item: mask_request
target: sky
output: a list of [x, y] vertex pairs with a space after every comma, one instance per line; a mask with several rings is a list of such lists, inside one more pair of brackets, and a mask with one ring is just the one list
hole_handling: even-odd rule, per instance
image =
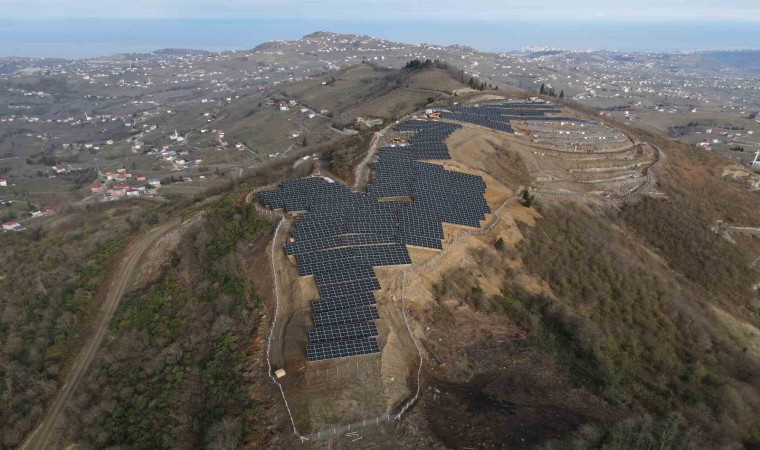
[[0, 0], [0, 17], [7, 19], [62, 19], [100, 18], [121, 19], [178, 19], [199, 18], [236, 19], [266, 19], [317, 20], [321, 19], [410, 21], [415, 22], [422, 20], [511, 21], [559, 20], [582, 21], [760, 21], [760, 0], [629, 0], [625, 1], [605, 0], [543, 0], [539, 2], [504, 0], [373, 0], [223, 0]]

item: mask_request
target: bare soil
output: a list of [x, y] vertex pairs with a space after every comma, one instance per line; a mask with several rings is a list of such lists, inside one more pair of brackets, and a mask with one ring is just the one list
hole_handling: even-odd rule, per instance
[[[404, 304], [415, 339], [419, 342], [424, 363], [420, 398], [403, 420], [327, 439], [331, 448], [361, 447], [372, 448], [443, 448], [526, 448], [553, 437], [561, 436], [588, 423], [597, 424], [620, 416], [623, 412], [607, 406], [587, 391], [574, 387], [552, 362], [526, 346], [526, 333], [505, 315], [486, 313], [479, 303], [497, 302], [505, 285], [518, 284], [530, 292], [552, 294], [546, 283], [528, 274], [515, 248], [523, 238], [521, 227], [533, 227], [540, 214], [513, 201], [496, 214], [488, 214], [480, 229], [445, 224], [444, 254], [434, 250], [408, 247], [413, 267], [376, 267], [382, 290], [377, 293], [382, 354], [314, 363], [305, 362], [306, 329], [312, 325], [309, 302], [318, 296], [312, 277], [298, 278], [294, 261], [286, 258], [280, 242], [275, 242], [275, 263], [280, 281], [280, 312], [272, 356], [274, 368], [284, 367], [288, 374], [282, 382], [299, 431], [304, 434], [392, 412], [412, 396], [417, 387], [418, 355], [403, 318]], [[485, 197], [494, 212], [522, 186], [536, 183], [536, 173], [568, 173], [562, 163], [587, 168], [600, 161], [616, 170], [615, 164], [628, 165], [637, 154], [628, 152], [625, 156], [571, 155], [559, 162], [559, 151], [550, 158], [535, 155], [535, 147], [528, 139], [464, 127], [448, 140], [453, 160], [432, 161], [446, 168], [482, 176], [487, 186]], [[493, 244], [501, 237], [506, 248], [500, 252]], [[579, 180], [570, 180], [567, 189], [578, 189]], [[495, 221], [496, 225], [486, 234], [480, 232]]]
[[[648, 181], [642, 172], [655, 159], [655, 150], [649, 146], [635, 146], [634, 141], [619, 130], [599, 122], [595, 125], [583, 127], [563, 123], [534, 125], [520, 122], [514, 124], [517, 134], [501, 133], [470, 124], [461, 124], [465, 127], [450, 137], [448, 143], [452, 158], [471, 168], [482, 170], [513, 189], [519, 186], [532, 186], [541, 191], [604, 196], [609, 194], [622, 195], [641, 188]], [[568, 132], [579, 132], [607, 136], [607, 140], [592, 139], [581, 145], [566, 144], [580, 138], [568, 137]], [[469, 102], [486, 101], [486, 97], [476, 97]], [[496, 96], [489, 94], [487, 100], [496, 100]]]
[[[298, 277], [295, 262], [281, 249], [287, 234], [286, 228], [277, 241], [273, 252], [279, 283], [279, 318], [275, 329], [270, 360], [274, 369], [284, 368], [287, 375], [280, 380], [299, 432], [305, 435], [348, 423], [377, 417], [395, 410], [411, 396], [416, 382], [417, 354], [396, 303], [398, 299], [384, 289], [376, 293], [380, 318], [378, 322], [380, 354], [317, 362], [306, 362], [306, 349], [308, 342], [307, 330], [314, 326], [310, 303], [319, 297], [313, 277]], [[378, 276], [382, 286], [398, 286], [402, 267], [380, 270]]]

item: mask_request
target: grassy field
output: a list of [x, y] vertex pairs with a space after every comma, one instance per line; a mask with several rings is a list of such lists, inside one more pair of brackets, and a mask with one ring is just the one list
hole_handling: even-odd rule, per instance
[[451, 94], [455, 91], [465, 87], [456, 80], [452, 78], [451, 74], [444, 70], [440, 69], [428, 69], [414, 73], [410, 76], [406, 86], [411, 88], [438, 91]]
[[397, 85], [391, 79], [398, 76], [398, 72], [378, 69], [368, 65], [359, 65], [335, 73], [330, 75], [283, 88], [281, 94], [286, 97], [293, 98], [317, 111], [326, 110], [332, 117], [340, 117], [343, 112], [357, 105], [371, 100], [390, 91]]
[[417, 110], [423, 107], [431, 101], [428, 100], [437, 98], [436, 94], [432, 92], [415, 90], [402, 88], [398, 88], [380, 97], [363, 104], [357, 108], [352, 109], [345, 112], [341, 115], [341, 120], [345, 122], [352, 120], [359, 116], [366, 117], [378, 117], [386, 119], [394, 119], [400, 117], [404, 112]]

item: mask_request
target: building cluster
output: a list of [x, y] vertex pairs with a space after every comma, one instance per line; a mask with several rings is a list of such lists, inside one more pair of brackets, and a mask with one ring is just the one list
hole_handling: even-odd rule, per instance
[[111, 200], [126, 197], [136, 197], [145, 194], [151, 190], [161, 186], [161, 180], [158, 178], [149, 177], [139, 174], [133, 174], [123, 167], [115, 172], [107, 172], [104, 177], [104, 180], [94, 183], [90, 187], [90, 193], [94, 195], [101, 195], [104, 200]]

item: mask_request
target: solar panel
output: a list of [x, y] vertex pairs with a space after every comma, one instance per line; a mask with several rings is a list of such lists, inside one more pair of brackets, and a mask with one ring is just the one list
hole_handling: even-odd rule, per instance
[[327, 311], [319, 313], [315, 313], [314, 318], [315, 325], [318, 327], [357, 322], [364, 322], [379, 319], [378, 311], [374, 305], [373, 305], [363, 307], [339, 310]]
[[327, 272], [319, 272], [315, 274], [316, 281], [319, 285], [323, 285], [346, 282], [371, 278], [375, 278], [375, 273], [372, 267], [373, 266], [360, 264], [346, 268], [346, 269]]
[[313, 328], [308, 330], [309, 342], [313, 344], [341, 340], [358, 338], [362, 337], [377, 336], [378, 332], [375, 322], [357, 322], [348, 324]]
[[338, 297], [350, 295], [357, 292], [374, 291], [380, 289], [380, 284], [377, 278], [370, 278], [366, 279], [356, 280], [343, 283], [323, 284], [318, 283], [318, 289], [322, 297]]
[[317, 344], [312, 344], [307, 347], [307, 357], [309, 361], [316, 361], [328, 359], [332, 359], [359, 355], [379, 353], [380, 349], [376, 337], [367, 337], [358, 339], [337, 341]]
[[315, 252], [297, 255], [296, 259], [298, 271], [300, 276], [313, 275], [322, 272], [330, 272], [346, 270], [355, 265], [363, 265], [378, 266], [411, 264], [411, 260], [404, 245], [399, 243], [359, 246]]
[[366, 291], [351, 294], [346, 296], [320, 299], [312, 302], [312, 307], [315, 314], [335, 310], [339, 310], [366, 306], [376, 304], [374, 293]]
[[565, 121], [576, 121], [580, 119], [557, 116], [562, 110], [558, 105], [530, 102], [496, 102], [488, 104], [468, 106], [458, 105], [441, 112], [441, 118], [469, 123], [509, 133], [514, 132], [509, 122], [513, 120], [530, 121], [544, 121], [548, 122]]

